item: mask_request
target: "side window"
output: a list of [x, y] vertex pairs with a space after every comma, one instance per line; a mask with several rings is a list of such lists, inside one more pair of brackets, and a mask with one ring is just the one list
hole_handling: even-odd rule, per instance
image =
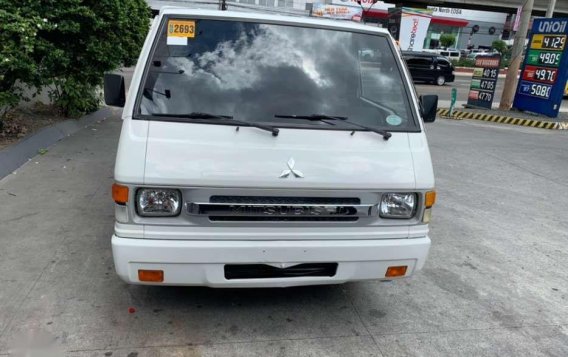
[[416, 65], [416, 63], [415, 58], [409, 57], [405, 57], [404, 59], [407, 64], [407, 66], [411, 67], [415, 67]]
[[438, 66], [442, 68], [446, 68], [450, 67], [450, 63], [444, 58], [438, 58], [437, 61]]
[[426, 57], [412, 57], [407, 59], [407, 63], [409, 66], [423, 68], [427, 67], [428, 68], [432, 65], [433, 61], [432, 58]]

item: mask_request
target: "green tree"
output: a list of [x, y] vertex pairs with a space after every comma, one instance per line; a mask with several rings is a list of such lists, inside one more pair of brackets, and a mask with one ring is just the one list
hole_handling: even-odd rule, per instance
[[75, 116], [95, 110], [101, 102], [96, 88], [101, 85], [104, 72], [134, 64], [138, 55], [149, 27], [150, 14], [146, 2], [142, 0], [0, 0], [0, 108], [7, 108], [22, 99], [19, 82], [38, 88], [46, 87], [52, 100], [66, 116]]
[[454, 45], [456, 41], [456, 37], [454, 35], [450, 34], [442, 34], [440, 37], [440, 42], [443, 47], [450, 47]]
[[33, 57], [33, 55], [39, 43], [36, 39], [37, 31], [44, 27], [50, 26], [42, 21], [44, 20], [36, 14], [26, 14], [20, 11], [19, 7], [13, 5], [4, 0], [0, 0], [0, 118], [8, 108], [18, 103], [22, 98], [22, 84], [18, 85], [18, 81], [26, 83], [30, 85], [40, 85], [41, 83], [38, 73], [38, 67]]
[[492, 48], [494, 49], [501, 54], [503, 54], [506, 52], [507, 48], [507, 46], [505, 42], [501, 40], [496, 40], [492, 42]]

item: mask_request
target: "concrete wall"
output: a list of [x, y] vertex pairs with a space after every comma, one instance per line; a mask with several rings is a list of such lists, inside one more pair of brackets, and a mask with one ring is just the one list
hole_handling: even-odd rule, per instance
[[[491, 46], [492, 42], [496, 40], [500, 39], [504, 27], [504, 23], [481, 22], [478, 21], [470, 23], [468, 26], [460, 29], [460, 34], [458, 40], [457, 48], [466, 48], [468, 44], [469, 36], [471, 29], [473, 25], [479, 25], [480, 28], [478, 32], [472, 35], [472, 39], [471, 43], [476, 49], [479, 46]], [[489, 30], [492, 26], [496, 29], [493, 35], [489, 34]]]

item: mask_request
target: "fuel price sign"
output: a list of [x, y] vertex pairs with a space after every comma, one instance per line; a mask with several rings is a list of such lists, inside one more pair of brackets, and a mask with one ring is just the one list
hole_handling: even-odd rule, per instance
[[556, 117], [560, 107], [565, 84], [568, 77], [568, 56], [567, 51], [568, 19], [564, 18], [546, 18], [533, 20], [532, 34], [529, 43], [529, 48], [526, 55], [513, 105], [517, 109], [539, 113], [552, 117]]
[[501, 57], [498, 55], [479, 55], [475, 60], [475, 66], [468, 96], [467, 107], [479, 107], [491, 109], [499, 71]]

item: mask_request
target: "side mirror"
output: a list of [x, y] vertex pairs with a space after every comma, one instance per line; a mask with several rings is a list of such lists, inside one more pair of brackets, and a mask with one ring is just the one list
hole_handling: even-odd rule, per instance
[[104, 75], [104, 99], [106, 104], [112, 106], [123, 107], [125, 103], [125, 91], [124, 76], [117, 74], [108, 73]]
[[420, 97], [420, 109], [422, 118], [425, 123], [429, 123], [434, 122], [436, 117], [438, 104], [438, 95], [424, 95]]

